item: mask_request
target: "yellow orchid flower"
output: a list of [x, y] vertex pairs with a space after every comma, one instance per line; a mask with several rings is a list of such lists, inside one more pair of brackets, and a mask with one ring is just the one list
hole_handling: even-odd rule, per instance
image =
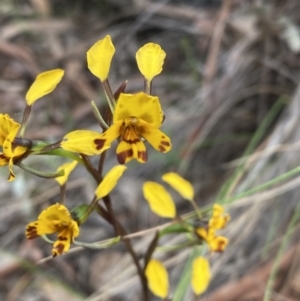
[[218, 204], [214, 204], [213, 209], [212, 217], [210, 219], [206, 228], [202, 227], [196, 229], [196, 231], [197, 235], [207, 242], [210, 251], [219, 252], [223, 252], [230, 241], [225, 237], [216, 235], [216, 230], [218, 230], [224, 228], [230, 219], [230, 218], [229, 214], [224, 213], [224, 208]]
[[204, 240], [205, 240], [211, 252], [223, 252], [227, 246], [229, 242], [229, 241], [226, 237], [222, 236], [217, 236], [214, 229], [209, 229], [211, 228], [206, 229], [206, 228], [201, 227], [196, 229], [196, 234]]
[[116, 139], [120, 136], [120, 141], [116, 151], [119, 164], [124, 164], [133, 159], [137, 159], [139, 162], [144, 163], [147, 161], [147, 152], [144, 144], [142, 138], [146, 139], [156, 150], [165, 153], [171, 149], [171, 142], [169, 137], [159, 130], [162, 123], [162, 111], [158, 97], [151, 96], [141, 92], [134, 94], [121, 93], [118, 100], [113, 116], [113, 125], [104, 132], [99, 140], [103, 142], [103, 147], [106, 148]]
[[59, 146], [68, 151], [75, 152], [91, 156], [99, 154], [109, 148], [114, 140], [120, 137], [120, 141], [116, 151], [118, 162], [123, 165], [133, 159], [137, 159], [140, 163], [145, 163], [148, 157], [146, 148], [143, 139], [147, 140], [156, 150], [166, 154], [171, 148], [171, 142], [169, 137], [159, 130], [163, 120], [163, 115], [158, 97], [148, 95], [142, 92], [134, 94], [121, 93], [115, 108], [113, 115], [113, 124], [102, 134], [94, 131], [82, 130], [73, 131], [64, 136]]
[[0, 145], [2, 148], [2, 153], [0, 153], [0, 167], [8, 165], [10, 173], [8, 180], [11, 181], [15, 179], [15, 176], [13, 172], [12, 167], [14, 160], [15, 159], [23, 155], [27, 150], [27, 148], [22, 146], [13, 146], [13, 142], [19, 130], [21, 125], [12, 119], [9, 115], [5, 114], [0, 114]]
[[53, 246], [52, 253], [53, 257], [60, 255], [68, 251], [72, 242], [79, 234], [79, 227], [76, 221], [72, 219], [71, 215], [67, 208], [63, 205], [57, 203], [45, 209], [39, 216], [37, 220], [28, 224], [26, 228], [26, 237], [29, 239], [33, 239], [39, 236], [49, 234], [58, 233], [57, 238]]

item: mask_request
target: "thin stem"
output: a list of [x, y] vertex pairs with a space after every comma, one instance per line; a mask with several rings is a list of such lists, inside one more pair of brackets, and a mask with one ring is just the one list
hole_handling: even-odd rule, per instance
[[201, 213], [197, 205], [197, 204], [194, 199], [192, 200], [190, 200], [195, 211], [199, 219], [200, 221], [202, 217], [201, 218]]
[[[123, 226], [120, 224], [118, 220], [114, 219], [115, 227], [116, 234], [121, 236], [122, 241], [125, 245], [129, 253], [130, 254], [137, 269], [138, 274], [140, 279], [143, 291], [144, 299], [146, 301], [150, 300], [149, 299], [149, 294], [147, 280], [142, 269], [138, 258], [137, 255], [134, 250], [131, 243], [131, 240], [127, 239], [128, 238], [124, 239], [122, 238], [127, 235], [127, 233]], [[101, 206], [98, 203], [97, 206]]]
[[145, 77], [144, 82], [144, 89], [145, 93], [151, 95], [152, 81], [148, 81]]
[[60, 203], [63, 204], [65, 203], [66, 195], [66, 183], [60, 186]]
[[23, 117], [20, 130], [19, 132], [19, 136], [22, 138], [24, 135], [27, 123], [31, 110], [31, 106], [27, 105], [26, 105], [23, 115]]
[[91, 104], [93, 111], [94, 115], [103, 131], [105, 131], [109, 127], [103, 118], [96, 105], [94, 101], [92, 100]]
[[57, 171], [53, 172], [44, 172], [37, 170], [36, 170], [25, 165], [24, 166], [21, 162], [16, 164], [18, 166], [22, 169], [30, 173], [43, 178], [55, 178], [59, 176], [63, 176], [64, 174], [64, 170]]
[[101, 174], [102, 174], [104, 163], [106, 156], [106, 151], [104, 151], [100, 156], [100, 158], [98, 168], [98, 173]]
[[102, 82], [100, 83], [102, 84], [108, 103], [108, 104], [112, 113], [114, 112], [114, 109], [116, 104], [114, 96], [110, 87], [110, 85], [108, 79], [106, 79]]
[[126, 81], [122, 83], [120, 87], [115, 91], [114, 95], [114, 99], [117, 101], [121, 93], [125, 93], [123, 92], [125, 91], [128, 81], [127, 79]]
[[232, 198], [230, 198], [226, 201], [224, 202], [224, 201], [221, 203], [226, 203], [227, 204], [232, 202], [240, 198], [245, 197], [246, 197], [260, 191], [270, 187], [291, 177], [295, 175], [300, 173], [300, 168], [299, 166], [285, 173], [278, 177], [260, 185], [243, 193], [241, 193], [237, 195]]
[[83, 154], [80, 154], [83, 160], [84, 164], [88, 171], [93, 176], [97, 183], [100, 183], [102, 180], [101, 173], [100, 175], [96, 169], [95, 169], [90, 160], [91, 159], [87, 158], [89, 157]]
[[[114, 228], [116, 235], [120, 236], [128, 251], [132, 258], [137, 270], [140, 280], [145, 301], [149, 301], [149, 292], [148, 287], [147, 280], [142, 269], [139, 261], [137, 255], [132, 247], [131, 240], [122, 238], [128, 234], [122, 225], [121, 225], [115, 217], [111, 204], [110, 196], [108, 195], [102, 198], [106, 207], [106, 210], [100, 205], [95, 196], [89, 208], [87, 214], [87, 218], [93, 209], [97, 208], [96, 211], [111, 224]], [[92, 165], [90, 161], [87, 156], [83, 155], [82, 156], [85, 165], [87, 169], [98, 183], [102, 182], [102, 177], [100, 173], [99, 174]]]

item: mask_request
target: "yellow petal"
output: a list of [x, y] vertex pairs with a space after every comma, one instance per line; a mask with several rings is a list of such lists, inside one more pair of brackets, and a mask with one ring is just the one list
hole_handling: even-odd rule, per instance
[[102, 181], [97, 188], [95, 192], [97, 199], [100, 199], [105, 196], [109, 194], [113, 189], [116, 185], [118, 181], [126, 169], [127, 167], [124, 165], [116, 165], [118, 166], [114, 166], [105, 176]]
[[53, 257], [60, 255], [68, 251], [72, 241], [73, 243], [74, 238], [78, 236], [79, 234], [79, 229], [78, 224], [74, 221], [73, 221], [66, 227], [62, 228], [58, 234], [57, 239], [53, 246], [52, 253]]
[[207, 288], [210, 282], [211, 278], [210, 266], [208, 260], [202, 257], [198, 257], [193, 261], [192, 270], [192, 286], [193, 290], [196, 295], [199, 295], [206, 291]]
[[[8, 135], [13, 132], [14, 132], [16, 135], [20, 127], [20, 124], [14, 121], [9, 115], [5, 114], [0, 114], [0, 146], [2, 146]], [[15, 138], [14, 136], [13, 139]]]
[[202, 239], [207, 240], [208, 238], [208, 232], [206, 228], [200, 227], [196, 229], [197, 236], [198, 234]]
[[149, 95], [142, 92], [140, 92], [135, 94], [121, 93], [117, 102], [113, 116], [114, 123], [129, 118], [135, 117], [141, 119], [157, 128], [160, 127], [162, 120], [162, 111], [159, 99], [158, 97]]
[[167, 173], [162, 176], [162, 180], [166, 182], [184, 198], [191, 201], [194, 199], [194, 191], [193, 187], [190, 182], [189, 182], [176, 173], [172, 172], [168, 173]]
[[16, 157], [20, 156], [26, 152], [27, 150], [27, 148], [22, 146], [18, 146], [14, 148], [12, 144], [15, 138], [18, 131], [18, 129], [15, 129], [7, 136], [3, 144], [3, 151], [5, 155], [5, 156], [13, 158]]
[[210, 240], [208, 243], [208, 245], [211, 251], [216, 252], [223, 252], [227, 246], [229, 242], [229, 241], [226, 237], [222, 236], [215, 236], [214, 239]]
[[222, 229], [225, 227], [230, 220], [230, 216], [227, 214], [223, 214], [223, 215], [215, 217], [213, 216], [209, 221], [209, 227], [215, 229], [215, 230]]
[[93, 45], [88, 51], [87, 53], [87, 57], [88, 67], [91, 72], [103, 82], [104, 80], [108, 78], [109, 71], [112, 59], [115, 52], [115, 49], [113, 44], [109, 35], [107, 35], [104, 39], [100, 40]]
[[72, 231], [72, 240], [73, 242], [74, 238], [78, 236], [79, 234], [79, 227], [77, 222], [73, 220], [72, 221], [70, 227], [69, 227]]
[[55, 204], [50, 206], [41, 212], [39, 216], [38, 215], [38, 220], [42, 221], [44, 220], [57, 221], [61, 221], [65, 223], [69, 223], [72, 222], [72, 218], [70, 213], [68, 209], [63, 205], [58, 203]]
[[153, 294], [162, 299], [166, 299], [168, 295], [169, 287], [169, 285], [168, 274], [166, 269], [160, 261], [152, 259], [153, 260], [150, 260], [146, 268], [145, 273], [148, 283], [149, 288]]
[[152, 211], [158, 215], [162, 217], [170, 218], [174, 218], [176, 215], [176, 208], [174, 203], [170, 195], [165, 189], [163, 186], [155, 182], [154, 182], [149, 181], [144, 183], [143, 188], [143, 193], [145, 198], [148, 202]]
[[60, 144], [61, 148], [68, 151], [79, 153], [91, 156], [92, 155], [100, 154], [111, 146], [105, 144], [105, 139], [103, 139], [101, 134], [97, 132], [85, 130], [76, 130], [78, 131], [73, 131], [64, 136], [63, 140]]
[[27, 225], [25, 234], [28, 239], [33, 239], [39, 236], [47, 234], [51, 234], [57, 232], [59, 228], [57, 224], [50, 220], [38, 220], [33, 222], [32, 222]]
[[149, 43], [147, 44], [146, 44], [137, 51], [136, 56], [137, 64], [140, 71], [147, 80], [150, 81], [157, 75], [161, 73], [164, 60], [166, 56], [166, 54], [158, 44], [153, 43]]
[[224, 208], [220, 205], [218, 204], [214, 204], [213, 209], [213, 211], [211, 219], [209, 221], [209, 227], [214, 229], [216, 230], [224, 228], [230, 220], [230, 218], [229, 214], [225, 214], [224, 212], [225, 212]]
[[61, 80], [65, 72], [61, 69], [55, 69], [53, 70], [47, 71], [39, 74], [36, 78], [36, 79], [31, 86], [28, 91], [25, 98], [28, 105], [31, 106], [35, 101], [44, 96], [50, 93], [55, 89], [57, 85]]
[[153, 148], [160, 152], [165, 153], [171, 150], [172, 146], [170, 138], [161, 131], [150, 124], [147, 123], [141, 120], [139, 120], [139, 128], [141, 136], [145, 138]]
[[74, 169], [77, 166], [78, 162], [74, 160], [74, 161], [63, 164], [57, 168], [57, 172], [58, 171], [64, 170], [64, 175], [62, 176], [56, 177], [55, 179], [61, 186], [65, 184], [66, 183], [68, 178], [70, 174]]
[[224, 213], [225, 210], [224, 209], [221, 205], [218, 204], [214, 204], [213, 207], [213, 216], [219, 216]]
[[53, 245], [52, 252], [52, 256], [55, 257], [58, 255], [61, 255], [69, 250], [71, 243], [72, 239], [72, 230], [71, 232], [69, 228], [65, 228], [58, 234], [58, 238]]
[[111, 143], [115, 140], [120, 136], [120, 130], [123, 122], [121, 121], [112, 125], [103, 133], [99, 139], [100, 143], [102, 140], [103, 147], [107, 149], [107, 147], [110, 147]]

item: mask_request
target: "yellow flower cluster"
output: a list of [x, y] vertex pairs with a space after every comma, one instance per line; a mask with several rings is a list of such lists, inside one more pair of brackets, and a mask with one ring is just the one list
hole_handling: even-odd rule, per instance
[[[115, 48], [109, 35], [94, 44], [87, 52], [88, 69], [101, 81], [111, 113], [110, 117], [103, 119], [96, 106], [92, 104], [97, 119], [103, 130], [103, 133], [86, 130], [76, 130], [67, 134], [60, 140], [52, 145], [42, 141], [32, 141], [23, 137], [32, 106], [37, 100], [53, 91], [61, 80], [64, 74], [63, 70], [57, 69], [44, 72], [38, 75], [26, 94], [26, 104], [21, 125], [6, 114], [0, 114], [0, 146], [3, 150], [0, 154], [0, 167], [9, 165], [9, 181], [14, 179], [13, 165], [18, 165], [26, 170], [21, 161], [31, 155], [48, 153], [74, 159], [58, 167], [55, 173], [44, 173], [27, 168], [29, 172], [47, 178], [54, 178], [60, 186], [61, 197], [60, 202], [48, 207], [40, 213], [36, 220], [27, 225], [25, 233], [28, 239], [33, 239], [51, 234], [57, 234], [57, 239], [53, 242], [52, 253], [53, 257], [61, 255], [69, 250], [71, 245], [80, 234], [80, 226], [94, 210], [114, 226], [119, 237], [124, 234], [122, 228], [115, 219], [108, 196], [117, 184], [126, 169], [125, 164], [134, 159], [141, 163], [147, 162], [148, 156], [145, 141], [149, 143], [154, 149], [162, 153], [169, 152], [172, 146], [170, 138], [160, 130], [164, 117], [159, 97], [151, 95], [151, 85], [153, 78], [161, 73], [166, 54], [158, 44], [149, 43], [140, 48], [136, 54], [137, 65], [145, 80], [145, 90], [133, 94], [125, 93], [126, 82], [113, 94], [108, 80], [111, 63], [115, 52]], [[170, 172], [162, 175], [162, 180], [168, 184], [193, 206], [202, 226], [197, 227], [180, 216], [177, 212], [175, 204], [171, 196], [164, 186], [156, 182], [150, 181], [145, 182], [143, 186], [143, 194], [153, 212], [162, 218], [170, 218], [174, 221], [171, 226], [180, 226], [171, 233], [183, 232], [188, 234], [190, 244], [196, 251], [201, 245], [207, 246], [210, 252], [223, 252], [228, 244], [228, 239], [217, 234], [217, 231], [223, 229], [231, 218], [224, 210], [222, 206], [215, 204], [209, 219], [203, 219], [195, 201], [195, 194], [192, 184], [176, 173]], [[89, 205], [83, 204], [70, 211], [65, 205], [65, 189], [68, 178], [78, 163], [82, 163], [98, 183], [92, 200]], [[145, 263], [143, 269], [139, 264], [139, 259], [135, 260], [142, 280], [157, 297], [164, 299], [168, 299], [170, 287], [167, 270], [161, 262], [151, 258], [156, 247], [159, 236], [158, 234], [145, 257]], [[203, 294], [211, 281], [210, 263], [204, 256], [193, 256], [191, 271], [191, 286], [196, 295]], [[117, 140], [116, 155], [119, 164], [111, 168], [104, 177], [102, 175], [103, 155], [96, 169], [86, 156], [98, 155], [109, 149], [115, 140]], [[103, 198], [106, 208], [98, 203]]]
[[[75, 221], [67, 208], [63, 205], [58, 203], [47, 208], [39, 215], [37, 220], [28, 224], [26, 228], [26, 235], [28, 239], [33, 239], [37, 237], [49, 234], [58, 233], [57, 238], [53, 245], [52, 254], [54, 257], [62, 254], [68, 251], [72, 242], [79, 235], [80, 229], [79, 231], [80, 220]], [[116, 185], [126, 168], [124, 165], [116, 165], [106, 175], [103, 180], [98, 186], [95, 191], [95, 201], [99, 200], [110, 193]], [[58, 168], [66, 171], [64, 175], [56, 178], [57, 182], [62, 185], [66, 182], [70, 173], [75, 168], [77, 161], [65, 164]]]
[[[105, 131], [102, 133], [85, 130], [79, 130], [68, 133], [57, 143], [49, 145], [45, 142], [35, 142], [23, 137], [32, 105], [39, 99], [53, 91], [64, 75], [64, 71], [60, 69], [49, 70], [38, 75], [26, 94], [26, 106], [21, 124], [15, 121], [8, 115], [0, 114], [0, 146], [3, 150], [0, 154], [0, 167], [8, 165], [10, 173], [9, 178], [11, 182], [15, 177], [12, 168], [14, 164], [21, 166], [22, 160], [31, 155], [47, 153], [60, 148], [65, 152], [66, 156], [76, 160], [60, 165], [55, 173], [44, 173], [27, 168], [27, 170], [34, 174], [55, 179], [63, 190], [69, 176], [78, 163], [83, 163], [83, 155], [90, 156], [100, 154], [109, 148], [115, 139], [119, 142], [116, 152], [119, 163], [124, 164], [134, 159], [142, 163], [147, 162], [147, 152], [144, 140], [148, 141], [157, 151], [164, 153], [171, 149], [171, 142], [169, 137], [159, 130], [164, 118], [160, 102], [158, 97], [150, 95], [151, 87], [151, 80], [161, 72], [166, 54], [158, 44], [149, 43], [140, 48], [136, 54], [137, 65], [145, 79], [145, 91], [132, 94], [124, 93], [126, 84], [115, 97], [110, 88], [108, 78], [111, 62], [115, 52], [115, 48], [109, 35], [98, 41], [88, 50], [87, 55], [88, 68], [94, 75], [100, 79], [112, 113], [112, 125], [109, 120], [103, 121]], [[30, 239], [49, 234], [58, 233], [57, 240], [54, 244], [52, 252], [53, 256], [60, 255], [68, 250], [75, 237], [79, 236], [79, 229], [78, 222], [73, 219], [71, 214], [65, 206], [58, 203], [47, 208], [39, 215], [37, 220], [27, 225], [26, 236]], [[126, 168], [123, 164], [112, 168], [100, 182], [95, 192], [95, 196], [83, 218], [90, 214], [98, 200], [106, 196], [114, 187]], [[78, 154], [70, 156], [68, 152], [74, 152]]]
[[[196, 228], [183, 220], [176, 212], [176, 207], [171, 196], [163, 186], [155, 182], [148, 181], [144, 183], [143, 189], [144, 197], [148, 201], [150, 208], [153, 212], [161, 217], [174, 219], [174, 223], [181, 223], [184, 231], [192, 234], [196, 233], [197, 237], [195, 244], [196, 245], [200, 242], [205, 241], [210, 251], [217, 252], [224, 252], [229, 240], [225, 237], [216, 235], [216, 231], [224, 228], [230, 219], [230, 216], [224, 212], [224, 208], [216, 203], [213, 207], [212, 215], [208, 222], [201, 220], [201, 224], [207, 224], [203, 227]], [[151, 258], [146, 268], [146, 276], [148, 280], [150, 290], [157, 296], [163, 299], [167, 299], [169, 292], [169, 287], [168, 274], [166, 269], [160, 261]], [[207, 288], [211, 278], [210, 265], [206, 258], [199, 256], [193, 260], [191, 276], [191, 283], [193, 290], [196, 295], [202, 294]], [[162, 180], [166, 182], [184, 198], [192, 203], [198, 212], [198, 209], [194, 199], [194, 190], [192, 184], [175, 173], [171, 172], [163, 175]]]

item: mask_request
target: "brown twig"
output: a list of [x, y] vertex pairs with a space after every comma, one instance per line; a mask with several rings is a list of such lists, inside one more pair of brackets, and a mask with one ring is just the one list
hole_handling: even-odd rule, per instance
[[[114, 228], [116, 234], [122, 237], [127, 235], [125, 228], [121, 225], [115, 217], [111, 204], [110, 196], [108, 195], [102, 198], [106, 207], [106, 211], [99, 203], [95, 203], [99, 210], [98, 213], [102, 212], [101, 216], [111, 224]], [[147, 281], [137, 255], [132, 247], [131, 240], [126, 239], [122, 240], [132, 258], [137, 270], [141, 283], [144, 297], [144, 301], [149, 301], [149, 293]], [[85, 165], [87, 169], [95, 179], [97, 183], [101, 183], [102, 179], [102, 175], [93, 167], [88, 157], [84, 155], [82, 155], [83, 160]]]
[[230, 12], [230, 11], [232, 4], [232, 0], [225, 0], [221, 9], [221, 11], [219, 19], [216, 25], [213, 33], [212, 38], [208, 52], [208, 56], [205, 69], [205, 80], [204, 85], [209, 85], [212, 81], [216, 73], [218, 60], [217, 59], [218, 56], [220, 51], [221, 43], [223, 37], [225, 26], [226, 21]]

